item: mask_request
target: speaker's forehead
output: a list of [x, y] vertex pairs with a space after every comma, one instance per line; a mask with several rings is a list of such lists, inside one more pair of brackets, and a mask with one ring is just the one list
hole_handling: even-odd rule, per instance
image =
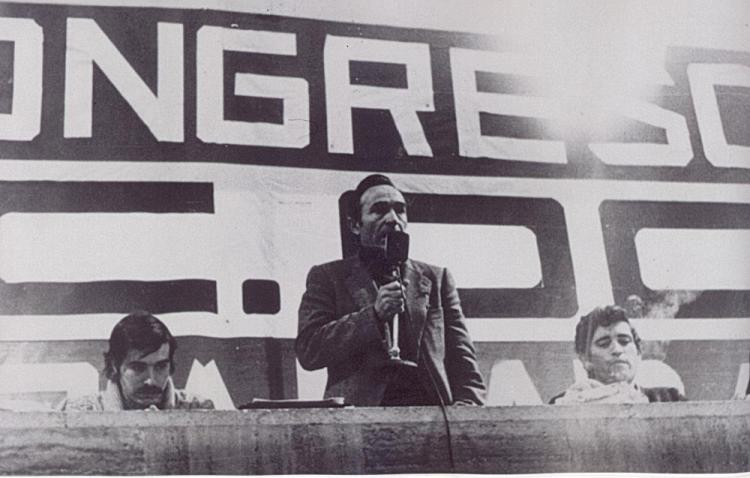
[[367, 189], [363, 194], [360, 203], [362, 207], [370, 206], [377, 203], [386, 203], [390, 204], [393, 203], [402, 204], [406, 202], [401, 192], [391, 185], [378, 185]]

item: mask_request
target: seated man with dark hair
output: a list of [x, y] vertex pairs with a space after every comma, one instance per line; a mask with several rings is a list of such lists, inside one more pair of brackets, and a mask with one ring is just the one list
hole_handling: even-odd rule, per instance
[[647, 388], [640, 387], [634, 382], [641, 357], [641, 339], [627, 318], [625, 310], [615, 305], [597, 308], [581, 318], [576, 328], [575, 341], [575, 350], [587, 373], [589, 379], [574, 384], [567, 390], [551, 399], [550, 404], [602, 403], [639, 403], [686, 400], [677, 389], [665, 387]]
[[70, 399], [65, 401], [60, 408], [63, 411], [97, 411], [191, 409], [197, 408], [210, 409], [215, 408], [211, 400], [203, 400], [184, 391], [175, 389], [171, 376], [174, 371], [173, 359], [177, 344], [175, 339], [164, 323], [148, 312], [135, 312], [123, 318], [114, 327], [109, 340], [109, 350], [104, 354], [105, 362], [105, 374], [108, 380], [104, 392]]

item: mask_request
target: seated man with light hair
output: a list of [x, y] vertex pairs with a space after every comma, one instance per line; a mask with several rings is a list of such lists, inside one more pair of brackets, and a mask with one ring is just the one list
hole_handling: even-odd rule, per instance
[[627, 318], [625, 310], [617, 306], [608, 306], [597, 308], [581, 318], [576, 328], [575, 341], [575, 350], [588, 376], [585, 380], [575, 383], [564, 392], [550, 399], [550, 404], [609, 403], [639, 403], [682, 401], [686, 399], [677, 389], [669, 387], [644, 388], [637, 385], [635, 379], [641, 357], [641, 339]]
[[212, 400], [205, 400], [175, 388], [171, 376], [174, 371], [174, 354], [177, 347], [176, 340], [163, 322], [147, 312], [135, 312], [125, 317], [116, 324], [112, 331], [109, 341], [109, 350], [104, 354], [105, 362], [105, 374], [108, 380], [104, 391], [94, 395], [88, 395], [67, 400], [59, 407], [63, 411], [108, 411], [131, 410], [201, 409], [214, 409]]

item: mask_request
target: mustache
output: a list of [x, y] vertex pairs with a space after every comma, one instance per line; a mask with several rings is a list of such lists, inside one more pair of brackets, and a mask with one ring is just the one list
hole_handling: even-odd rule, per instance
[[161, 394], [163, 390], [159, 387], [154, 386], [150, 385], [144, 385], [144, 386], [136, 390], [136, 395], [152, 395]]

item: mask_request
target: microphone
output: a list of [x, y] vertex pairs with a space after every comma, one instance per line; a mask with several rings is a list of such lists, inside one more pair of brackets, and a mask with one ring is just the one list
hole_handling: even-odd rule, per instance
[[388, 266], [395, 267], [401, 266], [408, 258], [409, 244], [409, 235], [405, 232], [399, 229], [394, 229], [387, 234], [386, 239], [386, 263]]
[[[397, 229], [391, 230], [386, 237], [385, 259], [386, 264], [393, 272], [397, 281], [401, 287], [401, 297], [406, 308], [407, 303], [401, 269], [408, 258], [409, 242], [409, 235], [405, 232], [397, 225]], [[395, 364], [417, 367], [416, 363], [406, 360], [401, 359], [399, 344], [399, 324], [400, 314], [396, 314], [393, 319], [390, 340], [389, 355], [390, 361]], [[405, 319], [409, 312], [405, 309], [404, 313]]]

